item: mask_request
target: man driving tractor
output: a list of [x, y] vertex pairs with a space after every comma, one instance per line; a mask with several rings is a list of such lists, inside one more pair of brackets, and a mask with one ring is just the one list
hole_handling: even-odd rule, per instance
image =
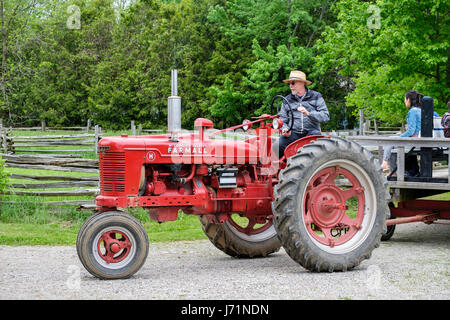
[[[305, 85], [310, 85], [311, 81], [307, 80], [304, 72], [296, 70], [292, 70], [290, 73], [290, 77], [282, 82], [289, 83], [291, 93], [286, 96], [281, 108], [280, 119], [283, 121], [282, 134], [279, 140], [274, 143], [273, 150], [279, 154], [279, 158], [281, 159], [287, 146], [291, 143], [306, 136], [321, 134], [320, 123], [327, 122], [330, 118], [328, 109], [322, 96], [319, 92], [308, 89]], [[290, 126], [289, 108], [291, 108], [294, 114], [294, 123], [291, 131], [288, 131]]]

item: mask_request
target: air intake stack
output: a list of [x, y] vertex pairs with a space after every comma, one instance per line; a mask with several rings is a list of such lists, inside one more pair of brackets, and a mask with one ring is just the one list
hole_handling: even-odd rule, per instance
[[178, 141], [178, 135], [181, 130], [181, 99], [178, 95], [177, 69], [173, 69], [171, 72], [171, 95], [168, 99], [168, 131], [171, 135], [170, 140], [173, 141]]

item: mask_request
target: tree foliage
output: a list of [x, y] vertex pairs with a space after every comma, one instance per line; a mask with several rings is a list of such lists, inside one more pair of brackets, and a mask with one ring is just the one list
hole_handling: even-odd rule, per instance
[[346, 97], [347, 106], [354, 107], [354, 110], [365, 109], [366, 113], [387, 122], [398, 122], [404, 119], [406, 112], [403, 102], [404, 94], [412, 88], [434, 98], [435, 110], [442, 114], [450, 92], [449, 66], [450, 30], [448, 26], [450, 21], [449, 3], [445, 1], [427, 0], [423, 1], [407, 0], [379, 0], [371, 2], [352, 0], [340, 0], [333, 9], [339, 19], [335, 25], [327, 27], [323, 35], [323, 40], [319, 40], [317, 46], [319, 53], [317, 61], [322, 70], [334, 70], [338, 75], [350, 77], [354, 84], [354, 89]]
[[354, 125], [358, 109], [365, 108], [367, 113], [385, 121], [396, 122], [404, 120], [403, 94], [411, 88], [433, 97], [440, 112], [444, 106], [449, 92], [449, 20], [449, 5], [443, 0], [386, 0], [368, 1], [346, 0], [86, 0], [0, 0], [2, 57], [0, 84], [0, 116], [6, 125], [34, 125], [42, 120], [53, 126], [83, 125], [90, 119], [106, 128], [116, 129], [129, 127], [130, 120], [135, 120], [149, 128], [165, 127], [167, 123], [167, 98], [170, 94], [170, 70], [176, 68], [179, 75], [179, 93], [182, 98], [182, 126], [190, 130], [196, 117], [212, 118], [216, 127], [223, 127], [241, 122], [244, 118], [270, 112], [271, 98], [277, 94], [288, 94], [289, 88], [282, 82], [293, 68], [303, 70], [313, 83], [310, 88], [321, 92], [331, 113], [331, 121], [321, 128], [328, 130]]
[[[218, 65], [216, 69], [221, 70], [221, 82], [211, 87], [211, 91], [216, 100], [210, 108], [211, 113], [221, 118], [227, 124], [241, 120], [243, 116], [248, 117], [256, 113], [267, 113], [273, 96], [277, 94], [288, 94], [289, 88], [281, 81], [286, 78], [291, 70], [299, 69], [311, 75], [315, 70], [314, 62], [315, 50], [313, 45], [325, 26], [334, 19], [329, 14], [329, 1], [285, 0], [250, 0], [242, 1], [234, 0], [226, 2], [225, 6], [217, 6], [210, 10], [209, 18], [217, 27], [221, 34], [216, 50], [213, 55], [212, 64]], [[321, 79], [316, 78], [311, 88], [323, 91]], [[328, 92], [322, 92], [326, 97]]]

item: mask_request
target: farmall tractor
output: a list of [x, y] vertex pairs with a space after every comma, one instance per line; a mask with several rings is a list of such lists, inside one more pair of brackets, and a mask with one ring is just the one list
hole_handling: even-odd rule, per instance
[[[345, 271], [358, 266], [362, 260], [369, 258], [386, 230], [389, 196], [386, 182], [378, 162], [369, 151], [354, 142], [331, 136], [308, 136], [289, 145], [281, 159], [271, 150], [282, 124], [277, 115], [264, 114], [245, 121], [240, 125], [222, 130], [214, 130], [212, 121], [202, 118], [195, 119], [193, 132], [181, 132], [181, 99], [177, 96], [176, 69], [172, 76], [172, 95], [169, 99], [168, 118], [169, 135], [105, 137], [99, 141], [100, 182], [100, 195], [96, 197], [97, 212], [85, 221], [77, 236], [77, 253], [84, 267], [94, 276], [104, 279], [128, 278], [138, 271], [146, 260], [149, 248], [149, 241], [145, 230], [140, 222], [119, 208], [140, 207], [147, 209], [151, 218], [159, 222], [176, 220], [180, 211], [198, 216], [204, 232], [215, 247], [232, 257], [264, 257], [279, 250], [282, 245], [290, 257], [308, 270], [319, 272]], [[247, 130], [245, 134], [235, 135], [236, 130]], [[290, 111], [290, 122], [293, 123], [294, 112]], [[231, 132], [234, 138], [226, 137]]]

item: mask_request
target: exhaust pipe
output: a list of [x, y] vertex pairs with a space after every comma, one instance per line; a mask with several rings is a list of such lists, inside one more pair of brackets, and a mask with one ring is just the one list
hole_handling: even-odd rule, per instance
[[171, 135], [169, 141], [178, 141], [178, 135], [181, 130], [181, 99], [178, 95], [178, 89], [177, 72], [176, 68], [171, 71], [171, 95], [168, 99], [168, 131]]

